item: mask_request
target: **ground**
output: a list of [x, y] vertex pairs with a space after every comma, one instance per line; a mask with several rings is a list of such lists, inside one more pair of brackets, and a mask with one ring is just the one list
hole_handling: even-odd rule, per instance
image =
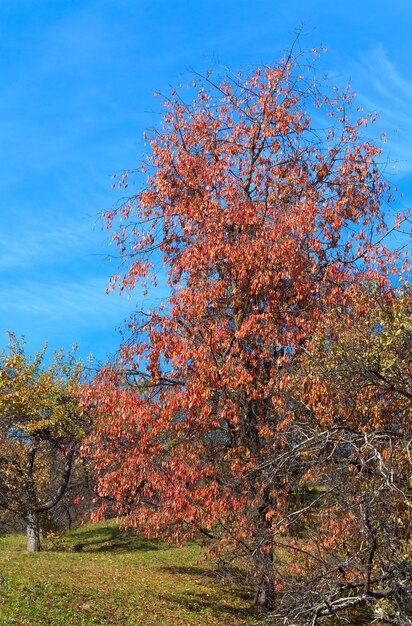
[[121, 533], [114, 522], [83, 526], [54, 543], [47, 542], [44, 551], [36, 554], [28, 554], [25, 550], [25, 538], [21, 535], [8, 535], [0, 538], [0, 626], [8, 626], [12, 624], [36, 626], [97, 625], [142, 626], [223, 626], [256, 624], [256, 616], [250, 608], [251, 600], [247, 590], [221, 584], [213, 572], [210, 565], [204, 561], [200, 546], [195, 542], [180, 549], [156, 542], [150, 542], [128, 534]]

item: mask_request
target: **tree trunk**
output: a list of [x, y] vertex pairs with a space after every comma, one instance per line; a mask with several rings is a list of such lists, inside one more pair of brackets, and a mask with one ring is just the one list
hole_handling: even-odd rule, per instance
[[256, 563], [257, 569], [254, 584], [255, 593], [254, 598], [255, 607], [262, 610], [269, 611], [274, 610], [276, 602], [276, 596], [274, 584], [273, 552], [273, 548], [272, 548], [266, 552], [258, 552], [256, 556], [257, 558]]
[[27, 523], [27, 550], [30, 552], [38, 552], [40, 549], [40, 525], [39, 516], [37, 512], [28, 514]]
[[274, 587], [273, 580], [265, 578], [260, 581], [255, 586], [255, 590], [254, 603], [256, 607], [263, 610], [270, 611], [274, 610], [275, 606], [275, 592]]

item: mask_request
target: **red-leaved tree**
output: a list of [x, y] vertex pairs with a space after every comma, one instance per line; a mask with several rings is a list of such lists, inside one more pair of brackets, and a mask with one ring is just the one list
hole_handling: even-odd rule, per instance
[[[294, 591], [301, 572], [310, 571], [324, 557], [290, 537], [298, 534], [296, 520], [310, 508], [319, 521], [316, 531], [325, 541], [334, 519], [336, 543], [353, 530], [351, 510], [342, 515], [336, 500], [328, 499], [329, 518], [321, 517], [316, 501], [333, 492], [333, 486], [323, 487], [316, 458], [330, 468], [329, 436], [334, 428], [334, 410], [330, 408], [330, 393], [323, 414], [320, 373], [308, 378], [314, 337], [326, 338], [324, 321], [340, 310], [349, 319], [357, 289], [367, 294], [369, 285], [375, 299], [386, 301], [392, 292], [389, 272], [398, 272], [399, 259], [383, 245], [387, 230], [382, 209], [391, 199], [377, 163], [381, 150], [360, 133], [373, 121], [373, 116], [350, 117], [352, 95], [348, 91], [319, 94], [311, 67], [301, 67], [291, 55], [273, 66], [258, 68], [247, 77], [229, 76], [215, 82], [212, 75], [197, 80], [195, 99], [188, 105], [174, 92], [166, 102], [162, 129], [151, 132], [146, 187], [105, 217], [125, 262], [125, 272], [112, 280], [125, 292], [156, 281], [155, 265], [166, 274], [171, 293], [157, 309], [132, 316], [117, 362], [104, 368], [89, 392], [102, 411], [87, 452], [99, 475], [99, 491], [113, 509], [139, 531], [181, 542], [201, 531], [208, 536], [217, 553], [239, 557], [254, 585], [256, 605], [273, 610], [284, 593], [285, 563], [293, 567]], [[311, 482], [317, 494], [303, 504], [296, 494]], [[328, 613], [327, 605], [317, 611], [320, 616]], [[125, 173], [120, 184], [128, 185], [129, 176]], [[346, 463], [343, 448], [339, 467]]]

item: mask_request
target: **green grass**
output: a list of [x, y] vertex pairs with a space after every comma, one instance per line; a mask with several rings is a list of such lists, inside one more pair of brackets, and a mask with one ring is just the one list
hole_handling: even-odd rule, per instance
[[0, 626], [18, 625], [42, 626], [93, 625], [146, 626], [223, 626], [256, 624], [256, 617], [250, 608], [251, 600], [246, 591], [220, 584], [209, 565], [203, 560], [200, 547], [194, 542], [180, 549], [159, 543], [143, 540], [130, 533], [121, 533], [114, 522], [83, 526], [65, 535], [62, 547], [47, 546], [45, 551], [29, 555], [25, 550], [25, 538], [21, 535], [8, 535], [0, 538]]

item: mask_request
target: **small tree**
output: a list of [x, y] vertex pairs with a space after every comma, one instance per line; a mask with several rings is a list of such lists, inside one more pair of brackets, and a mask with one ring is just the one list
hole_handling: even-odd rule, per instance
[[[291, 55], [275, 66], [256, 69], [248, 78], [229, 76], [215, 83], [211, 76], [198, 80], [196, 100], [186, 105], [175, 91], [167, 102], [162, 130], [151, 133], [151, 154], [143, 167], [150, 171], [145, 189], [106, 216], [127, 267], [125, 273], [112, 279], [124, 291], [156, 280], [153, 268], [162, 256], [171, 295], [160, 309], [130, 319], [130, 336], [121, 347], [118, 363], [104, 369], [90, 392], [99, 402], [101, 414], [89, 448], [100, 475], [100, 493], [113, 498], [121, 515], [127, 513], [131, 526], [181, 542], [201, 531], [212, 537], [221, 556], [231, 547], [249, 564], [249, 578], [254, 584], [256, 605], [274, 610], [284, 575], [284, 536], [301, 507], [291, 510], [291, 498], [308, 472], [307, 457], [297, 453], [306, 446], [306, 455], [316, 450], [307, 443], [319, 427], [312, 409], [305, 407], [297, 382], [302, 362], [312, 338], [323, 333], [323, 319], [332, 311], [347, 311], [353, 287], [376, 281], [382, 296], [391, 290], [388, 273], [396, 270], [396, 259], [382, 244], [386, 229], [382, 208], [390, 193], [376, 162], [380, 149], [360, 136], [360, 129], [374, 120], [371, 116], [350, 119], [351, 93], [320, 95], [309, 67], [299, 67]], [[121, 184], [128, 185], [128, 174], [124, 174]], [[298, 553], [297, 544], [287, 550]], [[337, 521], [344, 530], [345, 520]]]
[[66, 355], [62, 351], [55, 354], [50, 365], [45, 367], [46, 346], [32, 358], [25, 354], [23, 341], [10, 334], [9, 350], [0, 354], [0, 509], [11, 512], [25, 522], [27, 529], [27, 550], [37, 552], [40, 548], [41, 517], [54, 509], [64, 495], [68, 486], [74, 461], [79, 449], [79, 443], [90, 428], [90, 414], [80, 407], [78, 398], [83, 371], [82, 362], [76, 359], [74, 350]]

